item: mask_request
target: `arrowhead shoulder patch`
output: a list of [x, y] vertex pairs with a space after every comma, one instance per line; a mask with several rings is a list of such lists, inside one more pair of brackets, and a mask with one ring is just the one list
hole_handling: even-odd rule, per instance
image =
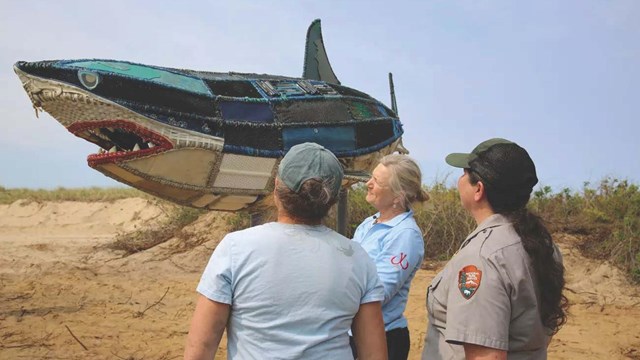
[[474, 264], [465, 266], [459, 271], [458, 284], [459, 289], [463, 297], [468, 300], [475, 294], [479, 287], [481, 283], [482, 271], [478, 269]]

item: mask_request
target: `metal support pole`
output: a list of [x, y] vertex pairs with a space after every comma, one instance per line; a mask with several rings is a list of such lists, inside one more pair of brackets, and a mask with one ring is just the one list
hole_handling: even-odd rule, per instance
[[257, 212], [258, 213], [251, 213], [250, 216], [250, 227], [252, 227], [263, 224], [263, 217], [261, 213]]
[[344, 236], [347, 236], [348, 212], [347, 214], [348, 208], [348, 188], [342, 188], [340, 192], [337, 207], [336, 227], [336, 231]]

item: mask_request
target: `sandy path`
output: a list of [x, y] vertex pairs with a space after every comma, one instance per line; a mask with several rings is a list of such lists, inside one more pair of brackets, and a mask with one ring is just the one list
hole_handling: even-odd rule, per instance
[[[208, 213], [186, 230], [205, 243], [194, 248], [184, 247], [181, 241], [173, 240], [155, 248], [126, 258], [103, 247], [116, 233], [148, 225], [162, 218], [164, 211], [150, 202], [140, 199], [129, 199], [111, 203], [17, 203], [0, 206], [0, 359], [180, 359], [195, 299], [194, 288], [211, 252], [226, 231], [226, 216], [219, 213]], [[607, 264], [582, 258], [572, 246], [574, 239], [565, 236], [560, 239], [568, 270], [568, 294], [573, 304], [569, 322], [552, 341], [550, 359], [640, 359], [640, 298], [635, 288], [627, 284], [621, 274]], [[419, 271], [414, 281], [406, 314], [409, 318], [412, 340], [411, 359], [419, 359], [426, 326], [424, 293], [439, 264], [432, 264], [431, 269]], [[224, 344], [215, 359], [224, 359]]]

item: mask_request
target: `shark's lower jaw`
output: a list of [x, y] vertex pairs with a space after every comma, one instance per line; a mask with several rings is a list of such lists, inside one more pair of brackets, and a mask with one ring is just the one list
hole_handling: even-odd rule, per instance
[[106, 120], [100, 121], [77, 122], [70, 125], [67, 129], [75, 135], [95, 144], [100, 147], [99, 153], [88, 155], [88, 165], [94, 168], [98, 165], [106, 163], [114, 163], [157, 154], [172, 149], [173, 145], [168, 139], [152, 131], [125, 120]]

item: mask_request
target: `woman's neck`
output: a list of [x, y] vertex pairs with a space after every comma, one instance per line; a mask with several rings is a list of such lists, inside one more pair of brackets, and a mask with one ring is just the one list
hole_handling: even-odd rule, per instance
[[283, 209], [279, 209], [277, 216], [277, 223], [290, 224], [313, 225], [319, 225], [323, 222], [320, 220], [310, 220], [302, 219], [294, 217], [289, 214]]
[[489, 207], [485, 207], [477, 209], [471, 213], [472, 216], [475, 220], [477, 225], [479, 225], [485, 220], [489, 217], [495, 214], [491, 208]]
[[[301, 219], [301, 218], [293, 216], [286, 211], [279, 199], [276, 192], [274, 190], [274, 197], [273, 195], [274, 204], [277, 210], [277, 216], [276, 220], [278, 223], [289, 224], [315, 225], [319, 225], [322, 224], [322, 219], [314, 220]], [[276, 177], [276, 181], [278, 180]]]
[[373, 221], [376, 223], [380, 223], [388, 221], [392, 219], [398, 215], [403, 213], [407, 211], [406, 209], [396, 208], [391, 207], [391, 208], [386, 209], [382, 210], [379, 210], [380, 216]]

